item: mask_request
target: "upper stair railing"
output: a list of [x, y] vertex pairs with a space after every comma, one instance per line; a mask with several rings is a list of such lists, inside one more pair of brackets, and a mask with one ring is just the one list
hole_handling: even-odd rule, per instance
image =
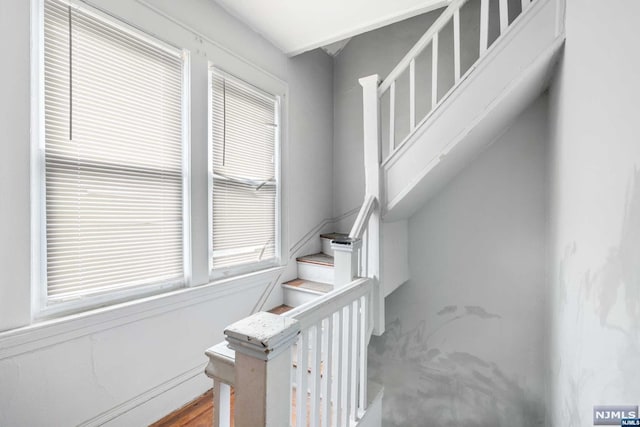
[[[384, 109], [384, 118], [380, 117], [383, 132], [380, 143], [387, 145], [381, 149], [384, 154], [382, 164], [392, 157], [421, 124], [425, 122], [436, 109], [472, 70], [486, 54], [492, 42], [490, 38], [490, 22], [490, 0], [453, 0], [428, 30], [398, 64], [379, 86], [367, 85], [364, 90], [374, 90], [379, 103], [386, 97]], [[478, 54], [473, 63], [463, 72], [462, 68], [461, 33], [461, 11], [464, 5], [472, 2], [479, 2], [479, 35], [473, 35], [479, 39]], [[499, 36], [503, 35], [513, 23], [516, 17], [523, 14], [530, 6], [531, 0], [510, 1], [506, 0], [499, 0], [497, 17], [499, 24]], [[418, 93], [417, 78], [422, 71], [430, 73], [430, 87], [429, 111], [421, 118], [417, 117], [417, 101], [429, 93]], [[453, 50], [453, 75], [444, 80], [452, 81], [451, 87], [446, 88], [440, 87], [441, 57], [439, 53], [445, 48]], [[420, 56], [426, 54], [429, 47], [431, 48], [430, 56], [430, 70], [418, 70], [417, 62]], [[452, 22], [453, 32], [452, 45], [444, 46], [441, 35]], [[408, 123], [399, 124], [397, 114], [399, 107], [408, 112]], [[365, 93], [363, 97], [371, 99], [368, 103], [365, 98], [365, 117], [367, 111], [380, 108], [373, 105], [372, 97]], [[408, 72], [408, 91], [403, 89], [401, 94], [397, 91], [401, 80], [405, 87]], [[427, 63], [429, 58], [422, 56], [421, 62]]]

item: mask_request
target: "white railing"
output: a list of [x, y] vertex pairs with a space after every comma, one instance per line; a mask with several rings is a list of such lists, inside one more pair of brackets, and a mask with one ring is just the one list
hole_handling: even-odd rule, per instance
[[[366, 278], [357, 278], [337, 290], [279, 316], [268, 313], [258, 313], [228, 327], [225, 331], [228, 340], [207, 350], [209, 362], [205, 373], [214, 380], [214, 427], [230, 427], [233, 421], [236, 427], [274, 426], [321, 427], [345, 427], [357, 422], [366, 413], [367, 397], [367, 348], [372, 329], [372, 312], [373, 280]], [[235, 409], [231, 410], [231, 388], [235, 390]]]
[[370, 334], [370, 301], [372, 293], [372, 281], [362, 277], [333, 293], [288, 312], [283, 315], [298, 320], [301, 332], [298, 342], [294, 349], [293, 382], [295, 409], [292, 425], [297, 427], [301, 426], [346, 427], [359, 420], [365, 414], [367, 401], [367, 347]]
[[[485, 55], [491, 43], [490, 36], [490, 0], [453, 0], [428, 30], [398, 64], [376, 90], [378, 102], [388, 96], [388, 104], [385, 104], [385, 119], [384, 127], [388, 126], [387, 135], [383, 135], [386, 140], [384, 161], [390, 158], [409, 138], [413, 133], [431, 114], [442, 101], [446, 98]], [[462, 76], [461, 32], [460, 23], [461, 8], [470, 1], [479, 1], [480, 12], [478, 57]], [[439, 95], [443, 88], [439, 88], [440, 54], [443, 48], [452, 48], [453, 56], [452, 86], [446, 89], [446, 93]], [[421, 71], [430, 72], [430, 110], [421, 118], [417, 117], [416, 106], [417, 100], [426, 97], [428, 93], [417, 93], [416, 79]], [[510, 19], [509, 0], [498, 0], [498, 11], [499, 33], [501, 37], [513, 23]], [[417, 70], [417, 58], [431, 46], [431, 70]], [[408, 109], [408, 124], [404, 122], [406, 135], [401, 133], [398, 138], [398, 107]], [[442, 47], [441, 33], [452, 22], [453, 32], [452, 45]], [[518, 10], [511, 10], [512, 19], [517, 14], [521, 14], [530, 6], [531, 0], [521, 0]], [[399, 93], [397, 89], [398, 82], [405, 79], [408, 71], [408, 92]], [[374, 108], [370, 103], [365, 110]]]

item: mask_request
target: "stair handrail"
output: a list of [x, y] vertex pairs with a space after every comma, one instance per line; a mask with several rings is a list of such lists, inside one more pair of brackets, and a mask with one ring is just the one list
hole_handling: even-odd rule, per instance
[[[489, 39], [489, 30], [490, 0], [480, 0], [480, 24], [478, 56], [462, 75], [461, 36], [460, 17], [462, 7], [470, 0], [453, 0], [423, 35], [380, 84], [377, 88], [376, 93], [379, 102], [388, 91], [389, 107], [388, 143], [389, 147], [385, 156], [380, 164], [384, 164], [398, 152], [400, 147], [405, 144], [420, 125], [427, 120], [440, 104], [447, 98], [485, 55], [494, 41]], [[416, 94], [416, 58], [431, 44], [431, 108], [424, 118], [417, 122], [416, 117], [416, 99], [420, 99], [420, 94]], [[453, 85], [443, 94], [439, 94], [438, 86], [439, 58], [439, 34], [452, 20], [453, 26], [453, 54], [454, 68]], [[397, 101], [396, 96], [396, 81], [408, 70], [409, 72], [409, 99], [400, 101], [409, 103], [409, 133], [403, 139], [396, 144], [395, 111]], [[498, 0], [499, 37], [503, 36], [508, 29], [512, 27], [509, 15], [509, 0]], [[519, 19], [529, 7], [533, 0], [520, 0], [521, 8]]]
[[349, 234], [349, 239], [362, 239], [367, 227], [370, 218], [377, 206], [377, 198], [373, 195], [367, 195], [363, 204], [357, 216], [355, 221]]
[[[424, 34], [399, 62], [382, 82], [378, 89], [378, 96], [381, 97], [391, 85], [410, 65], [413, 60], [429, 45], [436, 36], [445, 26], [454, 15], [469, 0], [453, 0], [439, 16]], [[488, 4], [488, 0], [481, 0], [486, 3]]]

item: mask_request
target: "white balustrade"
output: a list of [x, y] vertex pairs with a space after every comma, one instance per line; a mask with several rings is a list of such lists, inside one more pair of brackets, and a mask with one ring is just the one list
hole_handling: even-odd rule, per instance
[[[426, 32], [378, 87], [376, 100], [367, 99], [367, 90], [363, 81], [369, 82], [374, 76], [359, 80], [364, 87], [365, 139], [365, 146], [370, 143], [366, 135], [367, 124], [366, 115], [368, 111], [379, 110], [379, 102], [388, 91], [389, 118], [379, 118], [389, 122], [388, 137], [389, 152], [383, 163], [393, 156], [415, 131], [434, 111], [464, 78], [462, 70], [462, 38], [464, 34], [461, 30], [461, 9], [469, 0], [453, 0]], [[483, 58], [490, 46], [490, 0], [478, 0], [480, 9], [479, 26], [479, 54], [476, 62]], [[416, 92], [416, 80], [421, 72], [429, 72], [431, 87], [430, 112], [423, 118], [416, 118], [416, 101], [428, 95]], [[441, 50], [453, 50], [453, 86], [444, 94], [444, 89], [438, 87], [442, 80], [439, 74], [443, 72], [439, 61]], [[499, 25], [500, 37], [514, 24], [510, 21], [509, 0], [497, 0], [498, 8], [496, 18]], [[396, 107], [408, 105], [407, 113], [409, 117], [409, 132], [401, 141], [396, 132], [396, 122], [401, 113]], [[431, 70], [416, 70], [416, 58], [431, 45]], [[399, 99], [399, 93], [396, 89], [396, 81], [408, 70], [409, 72], [409, 91], [406, 99]], [[453, 25], [453, 44], [444, 46], [439, 34], [451, 21]], [[521, 14], [527, 10], [531, 0], [521, 0]], [[378, 128], [378, 117], [374, 124]], [[467, 70], [473, 69], [474, 63]]]

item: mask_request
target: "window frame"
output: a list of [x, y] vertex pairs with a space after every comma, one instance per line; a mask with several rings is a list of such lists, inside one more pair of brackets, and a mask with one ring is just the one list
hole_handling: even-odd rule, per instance
[[[282, 132], [283, 96], [271, 93], [267, 90], [260, 87], [253, 81], [248, 81], [238, 77], [226, 71], [219, 65], [209, 62], [207, 73], [207, 156], [207, 228], [208, 260], [209, 280], [215, 280], [226, 279], [283, 265], [282, 243], [284, 240], [282, 223], [283, 219], [283, 200], [282, 189], [283, 185], [282, 172], [282, 145], [283, 137]], [[213, 131], [212, 115], [213, 95], [213, 77], [214, 73], [254, 92], [259, 95], [275, 101], [275, 141], [274, 141], [276, 198], [275, 203], [275, 239], [274, 258], [264, 261], [246, 263], [224, 268], [213, 269], [213, 193], [214, 189], [213, 178], [213, 143], [212, 139]]]
[[182, 213], [183, 219], [182, 242], [182, 255], [183, 273], [182, 280], [175, 282], [150, 284], [130, 289], [117, 290], [67, 301], [51, 303], [48, 298], [46, 211], [46, 176], [45, 91], [44, 0], [34, 0], [32, 35], [34, 37], [32, 53], [32, 104], [31, 117], [32, 139], [31, 178], [31, 228], [32, 236], [37, 236], [32, 245], [31, 264], [31, 315], [32, 319], [42, 319], [79, 312], [166, 292], [192, 285], [191, 220], [191, 59], [190, 52], [185, 48], [181, 48], [155, 35], [145, 31], [118, 17], [76, 0], [58, 0], [115, 28], [150, 45], [181, 57], [182, 65], [181, 115], [182, 175]]

